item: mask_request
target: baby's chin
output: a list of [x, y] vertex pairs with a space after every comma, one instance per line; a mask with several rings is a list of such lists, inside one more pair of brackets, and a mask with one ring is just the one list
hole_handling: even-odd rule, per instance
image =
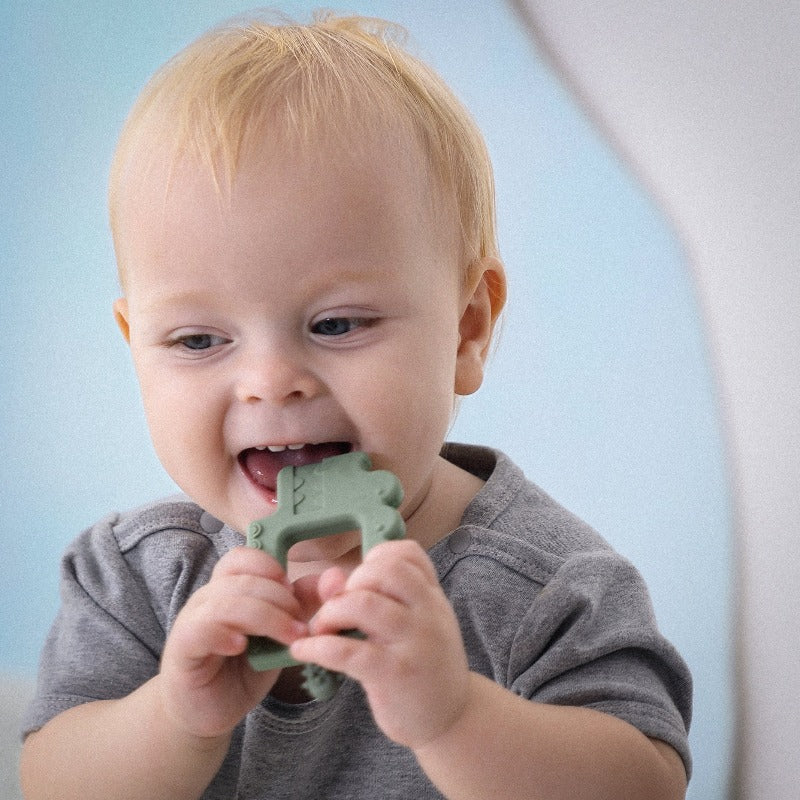
[[319, 562], [322, 569], [342, 561], [360, 560], [361, 554], [361, 535], [359, 531], [351, 531], [344, 533], [331, 535], [319, 538], [301, 541], [291, 547], [288, 553], [288, 563], [310, 565]]

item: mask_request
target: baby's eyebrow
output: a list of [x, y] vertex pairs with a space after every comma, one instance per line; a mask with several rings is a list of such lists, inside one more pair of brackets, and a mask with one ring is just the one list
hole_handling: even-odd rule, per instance
[[358, 266], [354, 267], [349, 266], [341, 267], [332, 264], [329, 269], [311, 271], [308, 275], [298, 276], [297, 287], [301, 297], [308, 301], [314, 301], [326, 298], [330, 298], [332, 302], [338, 302], [336, 295], [344, 297], [350, 289], [381, 287], [391, 277], [391, 271], [382, 265], [370, 265], [363, 267]]
[[[351, 264], [337, 265], [333, 260], [328, 268], [312, 268], [306, 273], [298, 272], [295, 283], [297, 302], [316, 302], [327, 298], [331, 303], [346, 302], [349, 291], [361, 288], [372, 289], [383, 286], [393, 275], [393, 268], [381, 263]], [[127, 293], [129, 303], [141, 312], [151, 315], [174, 311], [211, 310], [218, 306], [221, 297], [214, 287], [192, 286], [170, 286], [167, 280], [165, 287], [149, 286], [139, 295], [134, 284]], [[255, 305], [274, 299], [267, 291], [262, 298], [257, 291], [247, 298], [247, 304]]]
[[203, 305], [214, 299], [213, 293], [205, 290], [182, 290], [172, 291], [168, 290], [160, 291], [148, 290], [147, 299], [135, 302], [144, 310], [157, 310], [162, 307], [169, 307], [182, 306], [187, 307]]
[[362, 267], [338, 266], [333, 262], [329, 269], [320, 271], [319, 275], [309, 279], [307, 284], [309, 289], [324, 290], [331, 287], [346, 286], [350, 284], [379, 283], [383, 282], [389, 274], [389, 270], [380, 264], [370, 263]]

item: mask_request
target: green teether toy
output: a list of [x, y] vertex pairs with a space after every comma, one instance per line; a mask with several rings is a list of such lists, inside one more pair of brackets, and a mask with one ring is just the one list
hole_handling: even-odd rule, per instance
[[[271, 515], [251, 523], [248, 529], [247, 545], [269, 552], [286, 568], [288, 550], [297, 542], [355, 530], [361, 531], [362, 555], [379, 542], [402, 538], [405, 532], [404, 520], [397, 510], [403, 498], [402, 488], [396, 476], [385, 470], [371, 471], [371, 463], [367, 453], [351, 452], [325, 459], [319, 463], [296, 467], [286, 466], [278, 473], [277, 482], [278, 509]], [[250, 637], [248, 649], [248, 660], [253, 669], [261, 671], [300, 664], [290, 655], [286, 646], [266, 637]], [[305, 689], [317, 699], [327, 699], [333, 695], [341, 682], [341, 677], [310, 663], [304, 667]], [[347, 631], [345, 635], [362, 635], [356, 631]]]

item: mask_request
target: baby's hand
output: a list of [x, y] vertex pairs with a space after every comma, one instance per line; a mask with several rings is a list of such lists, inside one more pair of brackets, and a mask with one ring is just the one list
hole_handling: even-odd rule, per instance
[[[292, 656], [350, 676], [363, 684], [375, 721], [386, 735], [396, 742], [413, 748], [422, 746], [444, 732], [462, 714], [467, 702], [469, 669], [457, 619], [438, 582], [434, 567], [424, 550], [412, 539], [379, 544], [368, 552], [362, 564], [347, 577], [338, 569], [330, 569], [321, 576], [318, 589], [323, 605], [310, 623], [311, 636], [297, 640], [290, 648]], [[366, 640], [332, 635], [345, 629], [358, 629], [366, 635]]]
[[286, 644], [307, 633], [307, 626], [302, 622], [300, 605], [279, 563], [267, 553], [251, 548], [239, 547], [224, 555], [217, 564], [208, 583], [193, 594], [178, 615], [166, 643], [161, 662], [160, 679], [165, 712], [181, 730], [194, 736], [213, 737], [228, 734], [250, 709], [259, 703], [276, 681], [279, 671], [255, 672], [248, 665], [245, 652], [249, 635], [267, 636]]

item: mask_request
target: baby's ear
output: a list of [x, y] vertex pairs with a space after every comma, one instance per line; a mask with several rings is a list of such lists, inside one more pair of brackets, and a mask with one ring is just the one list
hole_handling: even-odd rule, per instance
[[472, 264], [467, 275], [462, 296], [462, 313], [459, 324], [459, 344], [457, 357], [454, 393], [461, 395], [473, 394], [482, 384], [484, 366], [491, 344], [493, 331], [505, 303], [506, 295], [506, 279], [502, 265], [497, 258], [487, 257]]
[[126, 298], [118, 298], [113, 305], [113, 313], [118, 326], [125, 340], [130, 344], [130, 329], [128, 319], [128, 306]]

